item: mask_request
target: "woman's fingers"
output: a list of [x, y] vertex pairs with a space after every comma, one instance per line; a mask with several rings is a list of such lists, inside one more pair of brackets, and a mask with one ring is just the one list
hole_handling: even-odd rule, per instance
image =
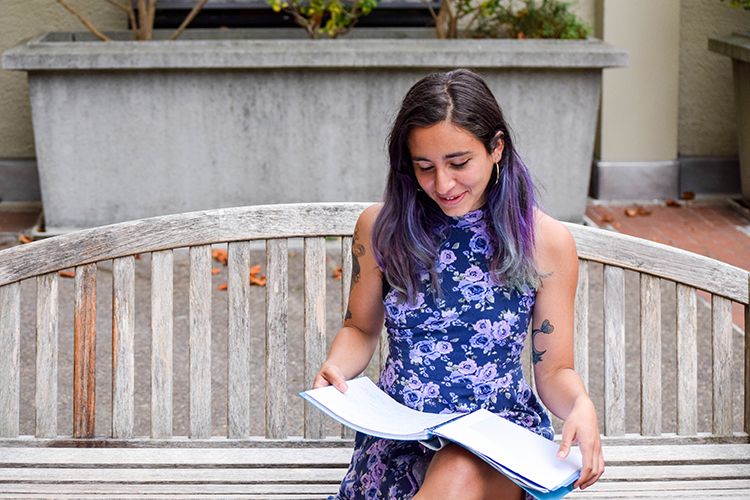
[[338, 367], [334, 366], [323, 366], [313, 382], [313, 388], [326, 387], [324, 386], [332, 385], [337, 388], [340, 392], [344, 393], [348, 388], [346, 381]]

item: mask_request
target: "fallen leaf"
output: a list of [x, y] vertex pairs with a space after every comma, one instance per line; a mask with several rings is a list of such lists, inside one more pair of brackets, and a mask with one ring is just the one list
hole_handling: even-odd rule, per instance
[[686, 191], [681, 194], [680, 199], [685, 200], [693, 200], [695, 197], [695, 193], [692, 191]]
[[666, 201], [666, 206], [671, 207], [678, 207], [678, 208], [682, 206], [679, 202], [673, 199], [669, 198]]
[[337, 280], [341, 280], [342, 276], [342, 267], [339, 267], [333, 271], [333, 278]]
[[23, 244], [25, 244], [30, 243], [34, 241], [31, 237], [21, 234], [19, 234], [19, 241]]
[[648, 210], [641, 206], [638, 206], [634, 208], [626, 208], [625, 211], [625, 215], [629, 217], [643, 216], [650, 215], [651, 211]]
[[220, 268], [216, 267], [211, 269], [211, 274], [214, 275], [219, 274], [221, 270]]
[[227, 264], [228, 260], [228, 254], [226, 250], [222, 249], [214, 249], [212, 252], [212, 258], [216, 259], [219, 262], [225, 265]]
[[227, 290], [228, 288], [228, 284], [226, 283], [221, 283], [223, 284], [219, 284], [217, 288], [219, 290]]
[[257, 275], [253, 274], [250, 277], [250, 284], [256, 286], [265, 286], [266, 284], [266, 277], [262, 274], [259, 278]]
[[59, 274], [62, 277], [70, 278], [74, 278], [75, 276], [75, 271], [60, 271]]
[[615, 220], [613, 216], [611, 215], [606, 215], [602, 217], [601, 222], [604, 223], [610, 223], [614, 221]]
[[135, 260], [142, 260], [141, 254], [135, 254], [134, 257]]
[[261, 265], [259, 264], [250, 268], [250, 273], [251, 275], [260, 273], [261, 269]]

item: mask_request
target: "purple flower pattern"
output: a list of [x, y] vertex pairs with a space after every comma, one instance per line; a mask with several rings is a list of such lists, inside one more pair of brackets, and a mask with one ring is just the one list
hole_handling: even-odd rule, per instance
[[[390, 353], [378, 385], [400, 403], [415, 409], [432, 413], [463, 412], [484, 408], [551, 439], [554, 435], [549, 419], [523, 376], [520, 358], [533, 309], [535, 290], [519, 291], [507, 288], [488, 269], [488, 258], [495, 249], [487, 228], [488, 216], [483, 208], [453, 220], [449, 227], [440, 230], [447, 237], [439, 249], [437, 265], [440, 290], [434, 290], [428, 273], [424, 273], [417, 300], [412, 304], [400, 298], [397, 291], [391, 290], [384, 299]], [[393, 441], [357, 434], [352, 462], [338, 494], [328, 500], [361, 499], [410, 499], [418, 490], [433, 452], [416, 442]]]

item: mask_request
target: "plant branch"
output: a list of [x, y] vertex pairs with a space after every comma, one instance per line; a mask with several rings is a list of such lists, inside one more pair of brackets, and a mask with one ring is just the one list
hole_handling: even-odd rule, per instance
[[105, 35], [100, 31], [84, 16], [77, 11], [72, 7], [64, 0], [57, 0], [62, 6], [70, 12], [76, 17], [95, 35], [99, 38], [104, 41], [111, 41], [111, 39]]
[[147, 20], [144, 31], [146, 32], [146, 40], [152, 40], [153, 36], [153, 29], [155, 17], [157, 0], [150, 0], [149, 2], [147, 14]]
[[188, 15], [175, 32], [170, 38], [171, 41], [177, 39], [187, 26], [196, 16], [201, 9], [208, 0], [200, 0], [199, 4], [196, 4]]
[[138, 28], [136, 36], [135, 35], [136, 40], [146, 40], [147, 12], [147, 5], [146, 0], [138, 0]]

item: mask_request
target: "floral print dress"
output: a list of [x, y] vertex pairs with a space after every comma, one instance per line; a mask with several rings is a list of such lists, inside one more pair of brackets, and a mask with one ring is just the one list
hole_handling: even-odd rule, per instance
[[[535, 300], [535, 291], [522, 292], [502, 286], [488, 270], [488, 258], [494, 250], [488, 231], [489, 215], [484, 208], [458, 218], [452, 218], [449, 227], [444, 228], [446, 239], [439, 248], [438, 275], [442, 290], [440, 295], [433, 292], [429, 275], [425, 272], [415, 304], [400, 300], [396, 290], [390, 290], [384, 298], [389, 345], [389, 355], [377, 385], [397, 401], [413, 409], [432, 413], [467, 412], [484, 408], [550, 439], [555, 437], [549, 419], [522, 375], [521, 355]], [[409, 499], [418, 491], [434, 452], [415, 441], [397, 441], [379, 438], [357, 433], [351, 466], [336, 496], [331, 496], [328, 500]]]

